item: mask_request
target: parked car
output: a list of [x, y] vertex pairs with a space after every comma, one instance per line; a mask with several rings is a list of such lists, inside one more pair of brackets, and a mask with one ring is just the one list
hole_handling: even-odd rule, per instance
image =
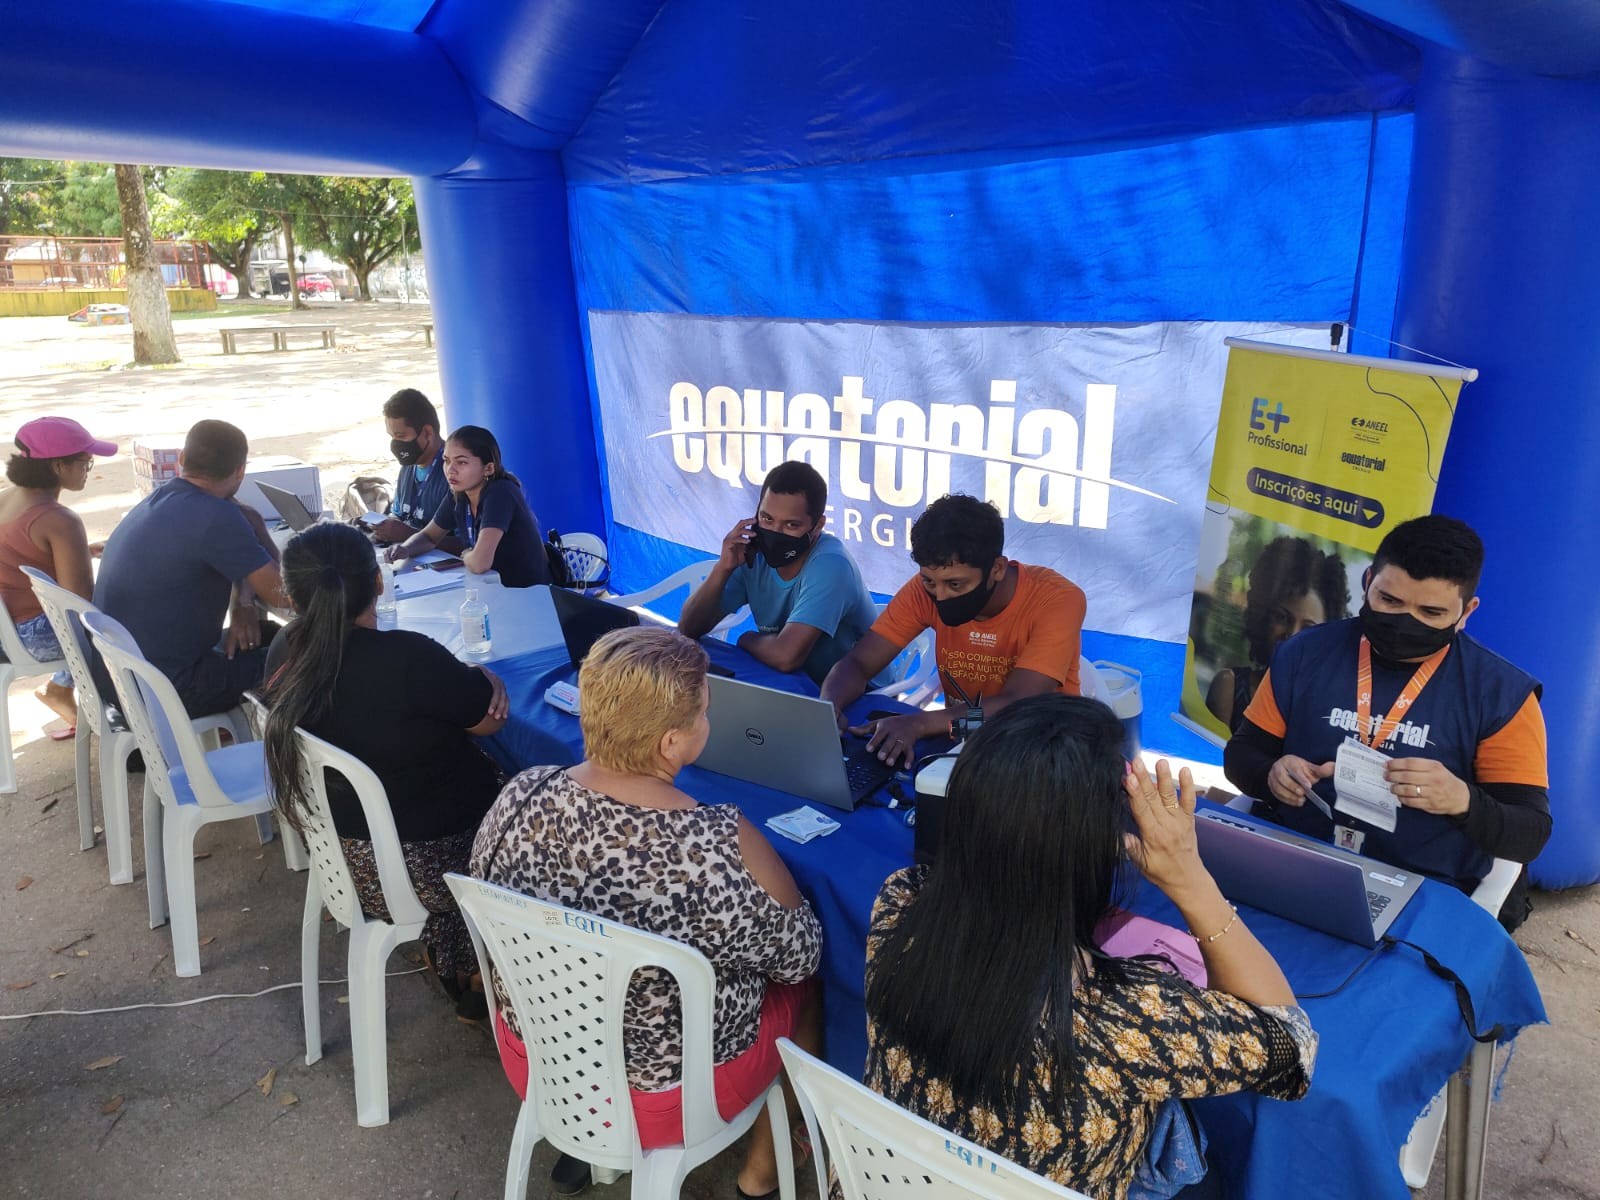
[[305, 299], [319, 297], [336, 298], [336, 287], [329, 276], [319, 273], [302, 274], [298, 278], [300, 298]]

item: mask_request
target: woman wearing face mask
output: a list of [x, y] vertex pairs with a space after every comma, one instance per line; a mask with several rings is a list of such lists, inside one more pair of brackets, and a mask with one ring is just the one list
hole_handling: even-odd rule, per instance
[[[62, 650], [21, 566], [30, 566], [45, 572], [62, 586], [87, 599], [94, 589], [90, 548], [82, 519], [59, 502], [60, 491], [82, 491], [96, 456], [114, 456], [116, 445], [95, 439], [78, 422], [62, 417], [42, 417], [21, 425], [15, 437], [16, 449], [4, 471], [12, 487], [0, 495], [0, 596], [26, 650], [43, 661], [62, 659]], [[60, 716], [69, 728], [50, 735], [59, 739], [71, 736], [77, 718], [70, 673], [64, 670], [54, 675], [36, 697]]]
[[[1282, 645], [1225, 753], [1226, 776], [1242, 791], [1257, 798], [1265, 815], [1309, 836], [1473, 890], [1497, 857], [1528, 863], [1541, 851], [1551, 832], [1545, 738], [1538, 682], [1461, 631], [1479, 603], [1475, 592], [1483, 564], [1483, 543], [1468, 525], [1436, 514], [1403, 523], [1384, 536], [1367, 575], [1364, 601], [1358, 617], [1315, 627]], [[1359, 741], [1382, 756], [1383, 781], [1394, 800], [1367, 808], [1338, 807], [1333, 777], [1341, 745]], [[1507, 900], [1514, 920], [1526, 912], [1520, 895]]]
[[456, 429], [446, 441], [442, 461], [451, 492], [424, 530], [386, 552], [390, 562], [400, 561], [435, 548], [447, 535], [455, 534], [465, 547], [461, 556], [468, 570], [478, 575], [493, 569], [505, 586], [522, 588], [551, 582], [543, 534], [515, 476], [505, 469], [497, 441], [487, 429], [468, 425]]
[[911, 554], [920, 572], [902, 587], [870, 630], [825, 679], [821, 693], [841, 714], [902, 649], [929, 627], [935, 631], [937, 660], [949, 707], [889, 718], [850, 731], [869, 737], [868, 747], [889, 765], [913, 764], [917, 739], [946, 734], [952, 719], [968, 715], [969, 703], [990, 717], [1017, 699], [1052, 692], [1079, 695], [1078, 663], [1086, 600], [1082, 589], [1056, 572], [1004, 557], [1004, 522], [993, 504], [965, 495], [948, 495], [932, 503], [911, 527]]
[[826, 531], [827, 487], [821, 475], [806, 462], [779, 463], [764, 478], [754, 521], [742, 519], [724, 539], [721, 554], [682, 610], [678, 629], [688, 637], [702, 637], [724, 618], [748, 605], [757, 628], [740, 636], [738, 646], [766, 665], [783, 672], [804, 671], [818, 684], [871, 626], [877, 612], [857, 567], [840, 541]]

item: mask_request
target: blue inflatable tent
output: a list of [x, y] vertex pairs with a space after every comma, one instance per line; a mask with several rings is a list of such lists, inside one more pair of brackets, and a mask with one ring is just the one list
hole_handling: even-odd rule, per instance
[[[0, 17], [0, 154], [332, 173], [409, 175], [415, 179], [450, 418], [494, 427], [548, 526], [605, 531], [618, 580], [641, 585], [700, 553], [615, 519], [589, 314], [619, 312], [813, 322], [1114, 325], [1188, 321], [1351, 324], [1354, 350], [1386, 355], [1391, 341], [1480, 368], [1457, 414], [1435, 505], [1483, 531], [1490, 556], [1475, 633], [1544, 680], [1557, 834], [1534, 872], [1549, 887], [1600, 879], [1600, 807], [1584, 781], [1600, 773], [1590, 717], [1600, 717], [1600, 609], [1587, 594], [1597, 550], [1587, 452], [1600, 444], [1600, 284], [1600, 8], [1583, 0], [1506, 5], [1490, 0], [1105, 0], [772, 5], [701, 0], [110, 0], [89, 8], [2, 0]], [[1090, 649], [1145, 668], [1147, 713], [1175, 708], [1182, 645], [1090, 640]], [[270, 83], [274, 58], [312, 51], [335, 68], [309, 87]]]

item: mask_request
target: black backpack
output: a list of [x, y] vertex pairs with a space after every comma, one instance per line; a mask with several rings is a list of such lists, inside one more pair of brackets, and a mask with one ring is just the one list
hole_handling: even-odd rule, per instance
[[603, 555], [565, 545], [559, 531], [550, 529], [545, 546], [552, 585], [575, 590], [596, 591], [604, 589], [609, 581], [609, 562]]

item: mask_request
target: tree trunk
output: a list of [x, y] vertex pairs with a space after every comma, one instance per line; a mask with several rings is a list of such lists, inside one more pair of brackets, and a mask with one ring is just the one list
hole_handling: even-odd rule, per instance
[[136, 165], [115, 164], [115, 174], [122, 225], [128, 305], [134, 341], [135, 363], [141, 365], [176, 363], [179, 359], [171, 320], [170, 309], [151, 230], [147, 196], [140, 168]]
[[250, 261], [259, 236], [258, 232], [246, 235], [239, 243], [238, 267], [234, 269], [238, 288], [237, 299], [253, 298], [254, 294], [250, 281]]
[[300, 299], [299, 279], [295, 264], [296, 260], [293, 220], [292, 214], [285, 212], [280, 215], [284, 235], [287, 271], [289, 280], [290, 299], [292, 309], [305, 310], [309, 307]]
[[353, 267], [352, 272], [356, 277], [358, 283], [360, 300], [369, 302], [373, 299], [370, 289], [370, 276], [373, 268], [362, 270]]

